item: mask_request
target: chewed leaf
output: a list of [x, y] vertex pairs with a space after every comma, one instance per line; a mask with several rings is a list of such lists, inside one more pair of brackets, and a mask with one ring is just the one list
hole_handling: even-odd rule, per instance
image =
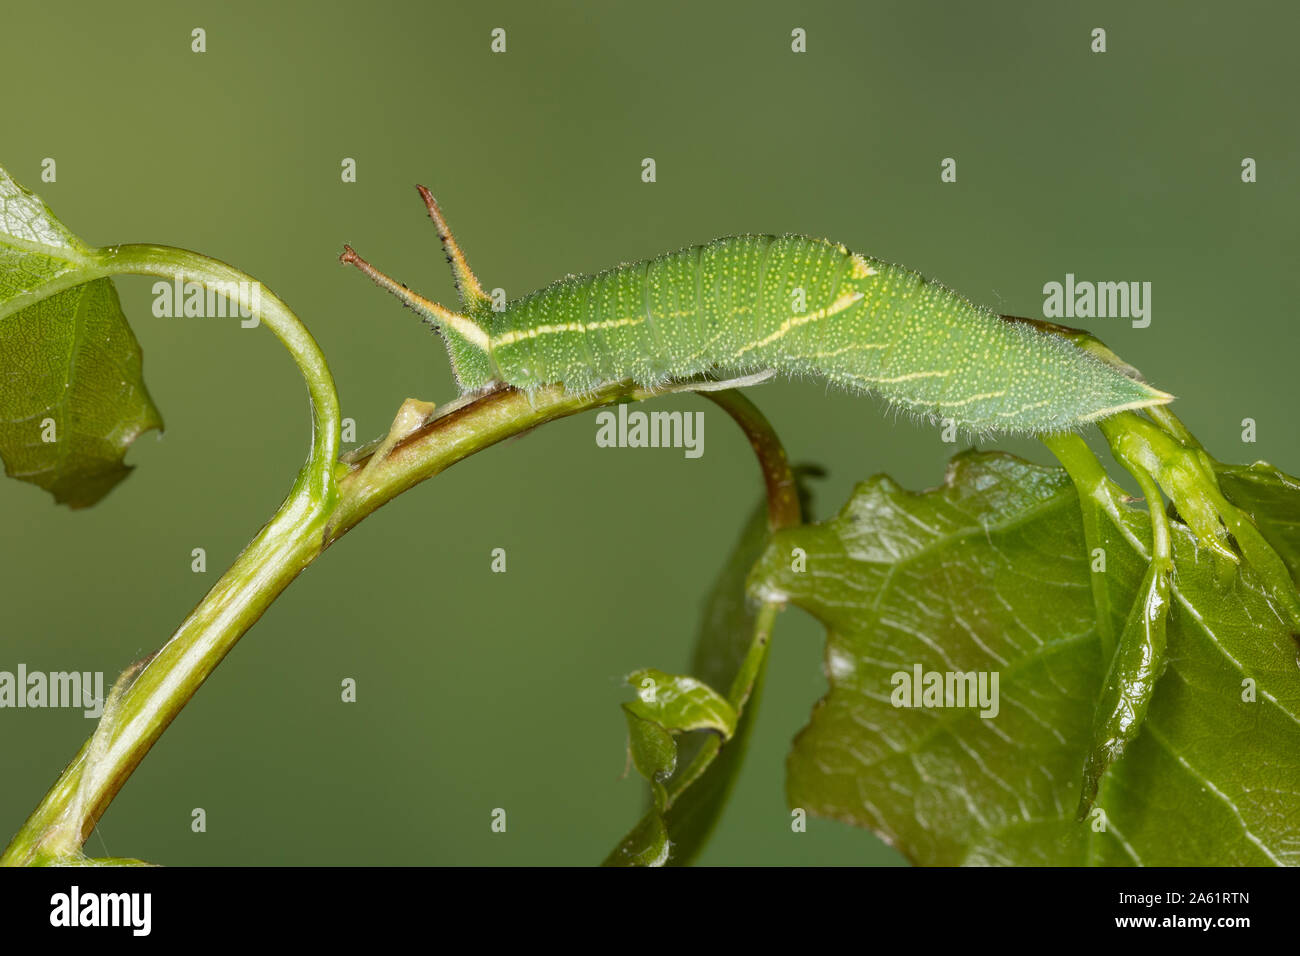
[[[835, 519], [777, 533], [750, 580], [756, 592], [802, 606], [828, 626], [826, 665], [831, 688], [796, 741], [786, 768], [790, 805], [873, 830], [916, 863], [1048, 865], [1272, 865], [1300, 863], [1293, 822], [1300, 791], [1300, 679], [1290, 624], [1251, 559], [1226, 567], [1180, 520], [1170, 524], [1174, 568], [1166, 627], [1167, 665], [1136, 735], [1116, 726], [1123, 753], [1106, 771], [1087, 819], [1076, 820], [1080, 775], [1093, 742], [1097, 701], [1108, 674], [1099, 631], [1122, 634], [1149, 564], [1139, 545], [1150, 540], [1150, 521], [1142, 508], [1124, 507], [1104, 522], [1095, 554], [1088, 551], [1077, 493], [1065, 474], [1001, 455], [968, 453], [955, 458], [944, 486], [921, 494], [908, 493], [884, 477], [862, 484]], [[1295, 543], [1289, 523], [1298, 508], [1294, 482], [1260, 474], [1252, 512], [1262, 527]], [[806, 572], [792, 572], [789, 556], [794, 546], [808, 554]], [[1154, 634], [1131, 644], [1137, 654], [1161, 640]], [[1093, 600], [1094, 577], [1107, 600]]]
[[44, 203], [0, 169], [0, 457], [9, 476], [36, 484], [53, 494], [56, 501], [76, 508], [95, 504], [131, 470], [123, 461], [127, 448], [144, 431], [162, 427], [162, 420], [143, 383], [140, 347], [127, 323], [112, 281], [95, 273], [94, 253], [53, 217]]

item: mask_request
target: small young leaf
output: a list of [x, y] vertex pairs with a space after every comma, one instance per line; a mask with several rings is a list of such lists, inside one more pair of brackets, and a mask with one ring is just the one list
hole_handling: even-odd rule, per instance
[[677, 759], [677, 747], [672, 735], [667, 729], [651, 720], [638, 717], [626, 703], [624, 707], [629, 733], [628, 754], [638, 773], [650, 783], [655, 808], [662, 811], [666, 802], [666, 792], [663, 783], [675, 770]]
[[[738, 676], [755, 637], [759, 605], [745, 595], [745, 580], [770, 537], [767, 502], [759, 503], [720, 572], [705, 603], [689, 672], [713, 687], [728, 688]], [[672, 866], [687, 866], [700, 854], [718, 821], [741, 768], [761, 696], [766, 658], [743, 709], [732, 737], [698, 778], [682, 792], [667, 813], [668, 832], [672, 841], [672, 854], [668, 862]], [[690, 767], [698, 751], [709, 743], [706, 734], [692, 734], [679, 738], [679, 767]]]
[[124, 317], [113, 282], [94, 273], [94, 252], [67, 230], [40, 200], [0, 169], [0, 453], [7, 475], [36, 484], [53, 494], [56, 501], [77, 508], [95, 504], [131, 470], [123, 461], [127, 447], [143, 432], [163, 425], [142, 380], [140, 347]]
[[671, 846], [666, 825], [660, 810], [656, 807], [649, 810], [603, 862], [601, 866], [614, 867], [661, 867], [669, 861]]
[[653, 805], [649, 812], [621, 842], [603, 863], [608, 866], [660, 866], [666, 862], [672, 848], [664, 815], [668, 807], [668, 795], [665, 783], [676, 770], [678, 762], [676, 734], [694, 730], [711, 730], [728, 739], [735, 729], [736, 715], [728, 700], [694, 678], [670, 675], [657, 670], [646, 669], [628, 675], [628, 683], [638, 690], [637, 700], [623, 704], [629, 732], [628, 750], [633, 764], [650, 785]]
[[[676, 775], [681, 777], [695, 766], [695, 761], [708, 747], [716, 753], [701, 774], [689, 781], [669, 777], [668, 785], [680, 784], [678, 796], [664, 812], [659, 809], [666, 794], [652, 781], [652, 798], [655, 804], [605, 861], [605, 865], [688, 865], [700, 853], [716, 825], [741, 766], [760, 697], [766, 662], [765, 657], [745, 700], [742, 713], [726, 733], [691, 732], [674, 738]], [[690, 671], [708, 687], [729, 688], [738, 679], [758, 633], [760, 604], [746, 597], [745, 579], [770, 537], [766, 500], [755, 509], [719, 573], [705, 603]], [[798, 489], [805, 514], [808, 502], [806, 487], [801, 480]], [[640, 672], [628, 681], [640, 687], [636, 679], [651, 672]], [[726, 746], [716, 749], [721, 735], [727, 737]]]
[[692, 677], [671, 675], [654, 669], [644, 669], [628, 675], [627, 683], [639, 689], [637, 699], [622, 705], [627, 712], [672, 732], [712, 730], [721, 734], [724, 740], [730, 738], [736, 723], [736, 712], [727, 700], [707, 685]]

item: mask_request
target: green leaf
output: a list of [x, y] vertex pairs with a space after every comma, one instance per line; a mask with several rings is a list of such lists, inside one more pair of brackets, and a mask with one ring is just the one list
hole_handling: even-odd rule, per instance
[[[699, 776], [692, 780], [672, 804], [666, 815], [667, 832], [671, 839], [673, 853], [666, 863], [672, 866], [687, 866], [694, 862], [706, 845], [722, 814], [744, 760], [757, 711], [766, 664], [765, 658], [752, 690], [731, 737]], [[694, 767], [697, 756], [712, 743], [704, 734], [694, 734], [679, 738], [679, 767], [684, 769]]]
[[651, 785], [652, 808], [606, 859], [605, 865], [662, 865], [667, 862], [672, 845], [665, 815], [670, 805], [670, 798], [666, 783], [678, 767], [676, 734], [688, 731], [712, 731], [724, 741], [731, 737], [736, 727], [736, 711], [727, 699], [695, 678], [668, 674], [654, 669], [643, 669], [627, 676], [627, 683], [637, 689], [637, 700], [623, 704], [629, 732], [629, 756], [633, 765]]
[[1139, 595], [1134, 602], [1105, 679], [1094, 722], [1092, 741], [1084, 769], [1084, 786], [1078, 815], [1082, 818], [1093, 806], [1104, 775], [1139, 732], [1145, 720], [1153, 690], [1166, 666], [1166, 629], [1169, 610], [1169, 577], [1165, 570], [1153, 562], [1148, 567]]
[[[741, 696], [742, 711], [728, 733], [689, 732], [675, 738], [674, 775], [659, 783], [651, 782], [652, 808], [606, 860], [605, 865], [688, 865], [699, 855], [716, 825], [744, 759], [761, 692], [766, 663], [765, 655], [750, 686]], [[765, 640], [772, 621], [762, 614], [762, 605], [746, 597], [745, 579], [770, 538], [766, 501], [753, 511], [706, 599], [690, 670], [706, 687], [731, 688], [740, 681], [756, 640]], [[820, 473], [815, 469], [795, 470], [803, 512], [807, 514], [808, 494], [802, 478]], [[677, 795], [669, 801], [669, 789]], [[730, 738], [721, 746], [723, 736]]]
[[602, 866], [657, 867], [665, 865], [669, 859], [671, 846], [665, 821], [661, 812], [656, 808], [646, 814], [603, 862]]
[[662, 810], [667, 799], [663, 783], [676, 770], [677, 758], [677, 747], [670, 730], [654, 721], [637, 716], [629, 705], [625, 704], [624, 708], [629, 732], [628, 748], [630, 760], [642, 777], [650, 782], [656, 808]]
[[693, 677], [670, 675], [656, 669], [644, 669], [628, 675], [627, 683], [639, 689], [637, 699], [622, 706], [630, 714], [674, 732], [702, 730], [712, 730], [721, 734], [724, 740], [730, 738], [735, 726], [737, 716], [735, 710], [727, 700], [707, 685]]
[[[690, 671], [713, 687], [729, 688], [738, 676], [756, 636], [759, 605], [746, 597], [745, 580], [770, 538], [767, 507], [764, 501], [755, 508], [705, 601]], [[667, 828], [674, 848], [669, 865], [688, 866], [702, 851], [719, 820], [743, 763], [761, 695], [766, 659], [749, 694], [732, 737], [703, 772], [681, 794], [667, 813]], [[704, 734], [691, 734], [679, 740], [682, 767], [690, 768], [704, 748], [713, 745]]]
[[144, 431], [162, 427], [162, 420], [142, 381], [140, 348], [125, 319], [113, 282], [96, 272], [95, 252], [70, 233], [40, 200], [0, 169], [0, 457], [9, 476], [36, 484], [53, 494], [56, 501], [77, 508], [95, 504], [131, 470], [123, 461], [127, 447]]
[[[778, 533], [751, 577], [751, 587], [765, 599], [790, 599], [828, 626], [827, 669], [831, 688], [796, 741], [788, 762], [787, 791], [791, 806], [870, 829], [920, 864], [1125, 865], [1256, 865], [1300, 862], [1293, 821], [1300, 801], [1300, 679], [1290, 627], [1247, 560], [1225, 579], [1223, 564], [1180, 522], [1171, 522], [1175, 568], [1167, 630], [1168, 662], [1139, 733], [1103, 779], [1095, 810], [1082, 822], [1074, 815], [1098, 699], [1109, 662], [1103, 659], [1078, 498], [1067, 475], [1003, 455], [968, 453], [953, 460], [944, 486], [922, 494], [908, 493], [883, 476], [862, 484], [836, 519]], [[1151, 527], [1145, 511], [1124, 506], [1117, 521], [1099, 527], [1110, 633], [1120, 634], [1146, 570]], [[988, 708], [894, 706], [919, 668], [922, 673], [985, 675], [985, 690], [998, 686]], [[807, 572], [793, 572], [787, 557], [794, 546], [808, 552]]]
[[1216, 465], [1215, 471], [1224, 495], [1234, 504], [1249, 513], [1265, 538], [1283, 560], [1294, 579], [1300, 579], [1300, 481], [1261, 461], [1248, 465]]

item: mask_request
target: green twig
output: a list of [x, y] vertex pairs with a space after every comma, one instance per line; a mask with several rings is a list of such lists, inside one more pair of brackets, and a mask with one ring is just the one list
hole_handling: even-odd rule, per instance
[[4, 864], [67, 863], [82, 861], [80, 848], [105, 809], [150, 748], [227, 653], [301, 571], [358, 522], [401, 493], [472, 454], [543, 423], [622, 400], [648, 399], [658, 393], [622, 382], [581, 397], [568, 394], [558, 387], [543, 388], [529, 396], [508, 388], [446, 407], [442, 413], [392, 444], [382, 460], [367, 455], [329, 470], [337, 489], [331, 506], [308, 494], [292, 495], [117, 701], [111, 719], [82, 748], [0, 858]]
[[306, 382], [311, 401], [313, 428], [311, 455], [292, 493], [305, 492], [321, 509], [330, 506], [335, 494], [333, 466], [339, 452], [340, 410], [333, 379], [325, 359], [313, 337], [289, 307], [265, 286], [226, 263], [188, 250], [151, 244], [128, 244], [97, 249], [87, 272], [107, 277], [126, 274], [148, 275], [197, 285], [230, 298], [234, 304], [267, 326], [288, 350]]
[[[767, 498], [769, 531], [774, 532], [801, 524], [802, 518], [797, 485], [783, 446], [771, 425], [754, 404], [738, 390], [701, 393], [724, 409], [742, 429], [755, 452], [763, 475]], [[758, 608], [752, 640], [726, 694], [740, 720], [765, 662], [777, 613], [781, 605], [774, 602], [765, 602]], [[670, 807], [707, 769], [721, 750], [722, 740], [714, 734], [697, 751], [690, 765], [674, 776], [664, 807]]]

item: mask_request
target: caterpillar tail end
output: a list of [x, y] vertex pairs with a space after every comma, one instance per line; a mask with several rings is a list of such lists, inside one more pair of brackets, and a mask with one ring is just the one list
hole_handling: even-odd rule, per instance
[[1169, 404], [1177, 398], [1171, 394], [1155, 388], [1140, 381], [1131, 379], [1127, 381], [1130, 386], [1123, 396], [1124, 400], [1096, 411], [1081, 418], [1080, 423], [1093, 422], [1108, 418], [1122, 412], [1139, 410]]
[[1138, 383], [1146, 394], [1132, 403], [1127, 410], [1132, 410], [1165, 405], [1174, 401], [1176, 396], [1150, 386], [1145, 383]]
[[1171, 403], [1175, 400], [1176, 396], [1150, 386], [1145, 386], [1150, 393], [1151, 397], [1144, 407]]

